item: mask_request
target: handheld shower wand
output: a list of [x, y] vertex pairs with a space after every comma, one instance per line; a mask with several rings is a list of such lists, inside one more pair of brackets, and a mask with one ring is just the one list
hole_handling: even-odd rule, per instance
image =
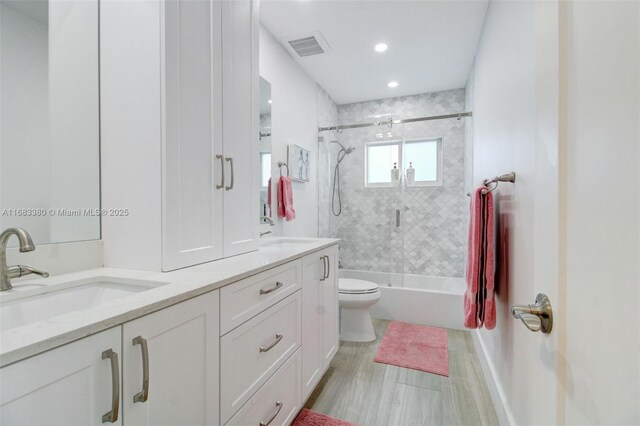
[[[331, 143], [337, 143], [341, 148], [337, 155], [337, 162], [334, 171], [334, 175], [332, 193], [332, 212], [334, 216], [340, 216], [342, 209], [341, 197], [340, 180], [340, 164], [346, 156], [350, 154], [355, 151], [355, 147], [351, 146], [347, 148], [338, 141], [331, 141]], [[337, 192], [337, 207], [336, 204], [336, 190]]]

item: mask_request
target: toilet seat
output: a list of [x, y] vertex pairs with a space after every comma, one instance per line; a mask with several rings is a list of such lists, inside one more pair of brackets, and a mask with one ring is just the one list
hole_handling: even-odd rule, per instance
[[338, 286], [338, 292], [342, 294], [370, 294], [374, 293], [378, 291], [378, 285], [372, 282], [358, 279], [340, 278]]

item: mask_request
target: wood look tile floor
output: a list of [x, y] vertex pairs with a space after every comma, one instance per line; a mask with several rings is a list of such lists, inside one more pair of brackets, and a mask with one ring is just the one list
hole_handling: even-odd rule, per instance
[[470, 333], [457, 330], [448, 330], [449, 364], [449, 377], [373, 362], [376, 352], [389, 321], [374, 320], [377, 340], [370, 343], [359, 343], [341, 342], [339, 350], [321, 381], [306, 403], [307, 408], [363, 426], [458, 425], [498, 425], [498, 420], [486, 384]]

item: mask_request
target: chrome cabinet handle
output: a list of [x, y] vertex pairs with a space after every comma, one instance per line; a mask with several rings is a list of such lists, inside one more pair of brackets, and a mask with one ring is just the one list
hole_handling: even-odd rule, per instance
[[320, 278], [320, 281], [324, 281], [326, 278], [327, 267], [326, 260], [326, 256], [321, 256], [321, 259], [323, 263], [323, 269], [322, 278]]
[[233, 162], [233, 158], [229, 157], [226, 157], [226, 162], [227, 160], [230, 164], [231, 179], [230, 184], [230, 185], [225, 187], [225, 190], [229, 190], [233, 189], [234, 185], [234, 173]]
[[112, 407], [110, 411], [102, 416], [102, 423], [109, 422], [114, 423], [118, 420], [120, 392], [120, 378], [118, 354], [111, 349], [109, 349], [102, 352], [102, 359], [110, 359], [112, 378]]
[[149, 362], [148, 345], [147, 340], [140, 336], [136, 336], [132, 341], [132, 345], [141, 345], [141, 350], [143, 366], [143, 375], [142, 388], [141, 392], [137, 393], [133, 398], [134, 403], [139, 402], [145, 402], [148, 400], [149, 388]]
[[397, 228], [400, 227], [400, 210], [398, 209], [395, 210], [396, 220], [396, 226]]
[[268, 421], [264, 422], [260, 422], [259, 426], [268, 426], [278, 415], [282, 408], [283, 404], [282, 402], [278, 401], [276, 403], [276, 411], [274, 414]]
[[327, 270], [326, 274], [325, 279], [328, 279], [330, 275], [330, 257], [328, 256], [323, 256], [326, 258], [327, 266]]
[[265, 290], [266, 289], [260, 289], [259, 294], [262, 295], [268, 294], [282, 287], [283, 285], [283, 283], [278, 281], [273, 287]]
[[259, 350], [259, 352], [267, 352], [277, 345], [282, 339], [283, 337], [283, 335], [277, 332], [275, 341], [266, 347], [261, 346]]
[[219, 185], [216, 185], [216, 189], [220, 189], [224, 187], [225, 185], [225, 179], [224, 164], [224, 160], [222, 155], [216, 155], [216, 159], [219, 159], [220, 161], [221, 176], [220, 183]]

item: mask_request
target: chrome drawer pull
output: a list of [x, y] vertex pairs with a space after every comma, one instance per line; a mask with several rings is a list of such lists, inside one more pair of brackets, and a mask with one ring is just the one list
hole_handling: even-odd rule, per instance
[[330, 275], [330, 260], [329, 256], [323, 256], [326, 258], [327, 268], [326, 276], [323, 278], [328, 279]]
[[275, 413], [268, 421], [264, 422], [260, 422], [259, 426], [268, 426], [278, 415], [281, 410], [283, 403], [277, 400], [276, 405], [277, 408]]
[[230, 164], [231, 181], [229, 186], [225, 186], [225, 190], [230, 190], [234, 188], [234, 175], [233, 158], [229, 157], [226, 157], [226, 162], [227, 160]]
[[216, 159], [219, 159], [220, 161], [221, 176], [220, 183], [219, 185], [216, 185], [216, 189], [222, 189], [225, 185], [225, 180], [224, 163], [224, 159], [222, 155], [216, 155]]
[[145, 402], [148, 400], [149, 388], [149, 360], [148, 347], [147, 340], [140, 336], [136, 336], [132, 341], [132, 345], [141, 345], [141, 350], [143, 366], [143, 379], [142, 388], [141, 392], [137, 393], [133, 398], [134, 403], [139, 402]]
[[118, 420], [120, 392], [120, 374], [119, 369], [118, 354], [111, 349], [107, 349], [102, 354], [102, 359], [109, 359], [111, 364], [112, 382], [112, 407], [110, 411], [102, 416], [102, 423], [109, 422], [114, 423]]
[[276, 282], [275, 286], [271, 288], [264, 290], [266, 289], [260, 289], [260, 290], [259, 294], [261, 295], [268, 294], [280, 288], [284, 285], [282, 282]]
[[268, 346], [266, 347], [261, 346], [259, 351], [262, 352], [266, 352], [270, 350], [274, 347], [282, 340], [283, 336], [283, 335], [278, 333], [277, 332], [275, 341]]

